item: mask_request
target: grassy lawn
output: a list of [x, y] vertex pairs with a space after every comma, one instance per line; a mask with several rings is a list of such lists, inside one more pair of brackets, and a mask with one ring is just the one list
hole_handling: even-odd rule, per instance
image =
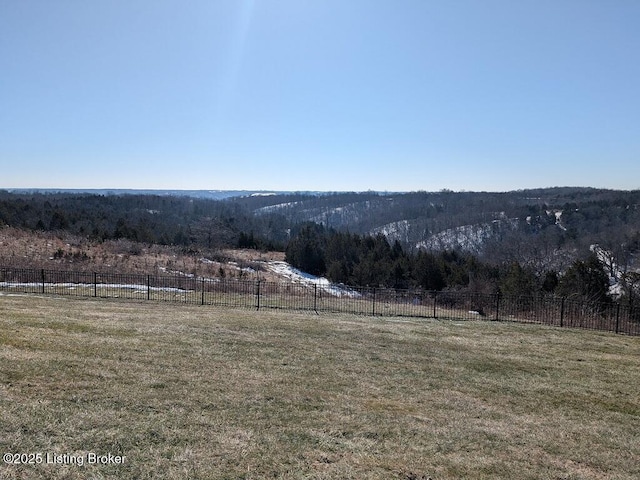
[[[640, 479], [640, 338], [598, 332], [483, 321], [465, 322], [229, 309], [149, 302], [0, 295], [0, 453], [42, 454], [42, 463], [27, 465], [0, 464], [0, 479], [155, 479], [301, 479], [305, 478], [376, 479]], [[90, 454], [124, 456], [123, 463], [89, 464]]]

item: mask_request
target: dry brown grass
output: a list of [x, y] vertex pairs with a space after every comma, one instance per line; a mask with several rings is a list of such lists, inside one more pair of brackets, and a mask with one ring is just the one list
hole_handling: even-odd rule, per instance
[[248, 479], [357, 478], [439, 479], [477, 478], [564, 479], [640, 479], [640, 339], [603, 333], [481, 321], [461, 322], [231, 310], [182, 305], [0, 295], [0, 453], [51, 453], [83, 456], [89, 452], [127, 456], [124, 465], [0, 465], [0, 478]]
[[251, 279], [258, 275], [250, 270], [260, 270], [260, 278], [269, 281], [279, 281], [278, 277], [263, 267], [264, 262], [275, 260], [284, 260], [284, 252], [263, 252], [255, 250], [237, 249], [186, 251], [182, 248], [158, 245], [150, 245], [124, 240], [114, 240], [102, 242], [94, 242], [82, 237], [69, 235], [62, 232], [33, 232], [5, 226], [0, 228], [0, 266], [24, 268], [42, 268], [55, 270], [92, 271], [125, 274], [141, 274], [170, 275], [176, 272], [210, 278], [224, 276], [228, 278]]

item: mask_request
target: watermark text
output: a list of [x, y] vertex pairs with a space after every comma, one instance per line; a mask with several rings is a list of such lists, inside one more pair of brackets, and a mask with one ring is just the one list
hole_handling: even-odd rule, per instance
[[3, 454], [3, 463], [11, 465], [76, 465], [80, 467], [88, 465], [121, 465], [126, 463], [126, 456], [122, 455], [115, 455], [111, 453], [101, 454], [93, 452], [79, 453], [73, 454], [49, 452], [23, 453], [10, 453], [8, 452]]

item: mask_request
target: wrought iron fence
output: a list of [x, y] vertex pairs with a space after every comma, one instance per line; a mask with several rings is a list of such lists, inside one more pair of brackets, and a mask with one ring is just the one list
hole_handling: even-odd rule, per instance
[[0, 291], [34, 294], [45, 294], [174, 302], [242, 308], [263, 309], [269, 308], [371, 315], [400, 316], [465, 320], [483, 318], [491, 320], [543, 324], [560, 327], [572, 327], [608, 331], [631, 335], [640, 335], [640, 306], [615, 303], [591, 303], [566, 297], [548, 296], [509, 297], [497, 294], [478, 294], [466, 292], [446, 291], [403, 290], [384, 288], [338, 286], [318, 283], [285, 283], [217, 278], [206, 278], [184, 275], [167, 276], [132, 274], [100, 273], [12, 268], [0, 267]]

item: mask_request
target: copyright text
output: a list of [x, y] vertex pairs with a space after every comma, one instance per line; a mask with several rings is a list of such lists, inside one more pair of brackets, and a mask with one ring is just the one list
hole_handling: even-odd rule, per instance
[[126, 463], [126, 456], [109, 453], [105, 454], [99, 454], [91, 452], [78, 454], [73, 454], [45, 452], [40, 452], [36, 453], [3, 453], [3, 463], [13, 465], [38, 465], [42, 464], [49, 465], [76, 465], [81, 467], [87, 465], [120, 465]]

